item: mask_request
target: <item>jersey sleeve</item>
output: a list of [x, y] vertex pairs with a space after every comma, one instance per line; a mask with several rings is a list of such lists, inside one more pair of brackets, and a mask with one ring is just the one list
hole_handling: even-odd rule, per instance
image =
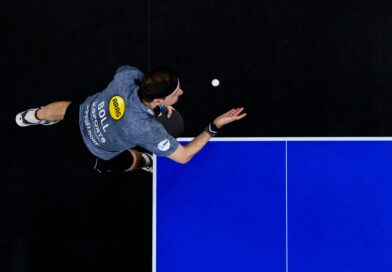
[[157, 125], [155, 128], [150, 130], [142, 135], [141, 135], [140, 139], [142, 139], [138, 144], [138, 145], [151, 152], [159, 156], [168, 156], [172, 154], [179, 146], [179, 142], [171, 135], [160, 125]]

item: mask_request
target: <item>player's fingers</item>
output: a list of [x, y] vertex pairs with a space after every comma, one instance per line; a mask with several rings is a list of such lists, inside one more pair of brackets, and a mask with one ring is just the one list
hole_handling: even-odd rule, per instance
[[247, 113], [244, 113], [239, 116], [237, 117], [240, 119], [241, 119], [246, 116], [247, 116]]
[[234, 108], [226, 113], [226, 114], [230, 115], [234, 115], [238, 113], [236, 112], [239, 112], [243, 110], [242, 106], [241, 108]]
[[228, 115], [232, 116], [236, 116], [242, 112], [244, 108], [236, 108], [233, 112]]
[[229, 115], [233, 113], [236, 109], [234, 108], [225, 113], [227, 115]]
[[243, 113], [243, 114], [236, 116], [235, 115], [235, 120], [239, 120], [246, 116], [247, 114], [248, 113]]
[[166, 109], [168, 110], [167, 117], [170, 118], [173, 112], [174, 108], [170, 106]]
[[237, 115], [243, 111], [245, 109], [243, 107], [236, 109], [233, 113], [233, 115]]

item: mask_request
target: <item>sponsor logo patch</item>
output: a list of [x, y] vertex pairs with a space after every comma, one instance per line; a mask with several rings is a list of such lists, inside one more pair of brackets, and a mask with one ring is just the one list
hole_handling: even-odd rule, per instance
[[125, 112], [125, 104], [124, 99], [120, 96], [114, 96], [110, 99], [109, 106], [109, 111], [110, 115], [114, 120], [118, 120], [122, 118]]
[[166, 139], [162, 141], [158, 144], [158, 149], [162, 151], [167, 151], [170, 147], [170, 141], [167, 139]]

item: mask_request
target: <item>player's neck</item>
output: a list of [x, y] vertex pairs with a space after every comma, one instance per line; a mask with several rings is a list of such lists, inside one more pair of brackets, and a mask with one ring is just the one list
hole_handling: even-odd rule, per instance
[[142, 103], [143, 101], [143, 105], [144, 104], [149, 108], [153, 110], [156, 106], [158, 106], [154, 101], [152, 102], [147, 102], [143, 100]]

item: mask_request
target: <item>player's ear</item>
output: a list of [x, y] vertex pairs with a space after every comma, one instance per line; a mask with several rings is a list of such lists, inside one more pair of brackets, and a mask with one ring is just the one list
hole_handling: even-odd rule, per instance
[[162, 104], [163, 100], [164, 99], [154, 99], [151, 103], [153, 104], [151, 105], [158, 106], [161, 104]]

